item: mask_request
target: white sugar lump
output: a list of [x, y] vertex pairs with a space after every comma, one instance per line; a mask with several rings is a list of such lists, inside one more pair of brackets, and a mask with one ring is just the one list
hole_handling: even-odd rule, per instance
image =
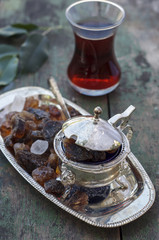
[[45, 153], [48, 148], [48, 144], [49, 145], [47, 141], [43, 140], [36, 140], [32, 145], [30, 149], [31, 153], [38, 155], [40, 155], [44, 153]]

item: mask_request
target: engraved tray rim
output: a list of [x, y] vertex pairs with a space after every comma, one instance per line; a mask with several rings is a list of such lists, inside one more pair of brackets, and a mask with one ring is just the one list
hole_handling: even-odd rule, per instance
[[[47, 194], [42, 186], [41, 186], [21, 167], [17, 163], [15, 159], [11, 154], [6, 148], [4, 144], [3, 138], [0, 135], [0, 149], [4, 155], [11, 164], [28, 183], [29, 183], [44, 196], [52, 202], [67, 212], [76, 217], [91, 225], [97, 226], [98, 227], [109, 228], [121, 226], [130, 222], [138, 218], [144, 214], [144, 213], [150, 209], [154, 202], [155, 198], [155, 190], [153, 185], [149, 177], [144, 169], [138, 160], [131, 151], [128, 156], [128, 157], [135, 167], [138, 170], [142, 177], [144, 182], [144, 188], [147, 187], [148, 189], [148, 200], [146, 204], [144, 204], [138, 212], [130, 215], [129, 217], [125, 216], [125, 218], [120, 220], [121, 221], [108, 222], [104, 224], [99, 223], [95, 221], [93, 217], [89, 217], [73, 210], [66, 206], [57, 199], [57, 198], [50, 194]], [[0, 96], [0, 103], [4, 106], [1, 108], [3, 108], [10, 103], [13, 101], [15, 95], [16, 95], [23, 92], [24, 97], [40, 94], [47, 94], [51, 96], [53, 96], [52, 92], [46, 89], [40, 87], [28, 86], [30, 87], [25, 87], [19, 88], [9, 91], [5, 93]], [[78, 110], [81, 114], [90, 114], [82, 108], [80, 107], [76, 104], [66, 99], [65, 98], [66, 103], [67, 103]], [[137, 204], [143, 193], [143, 191], [140, 196], [136, 199], [132, 201]], [[129, 210], [130, 207], [132, 203], [129, 204], [129, 205], [124, 208]], [[7, 96], [7, 105], [5, 100], [5, 99]]]

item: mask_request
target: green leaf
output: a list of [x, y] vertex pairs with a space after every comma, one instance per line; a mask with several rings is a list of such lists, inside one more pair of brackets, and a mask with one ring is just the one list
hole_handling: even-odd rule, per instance
[[0, 58], [1, 58], [5, 56], [17, 56], [19, 52], [17, 48], [10, 45], [4, 44], [0, 44]]
[[19, 23], [15, 23], [17, 24], [13, 24], [10, 26], [17, 28], [24, 29], [28, 31], [29, 32], [33, 31], [38, 29], [38, 26], [34, 24], [31, 23], [27, 24]]
[[20, 68], [19, 68], [22, 73], [33, 73], [35, 72], [41, 67], [48, 57], [48, 41], [47, 37], [37, 33], [31, 33], [28, 37], [26, 41], [22, 44], [20, 54]]
[[13, 56], [5, 56], [7, 57], [0, 58], [0, 86], [3, 86], [8, 84], [12, 81], [13, 81], [15, 77], [17, 72], [18, 64], [19, 61], [17, 57]]
[[25, 29], [13, 27], [11, 26], [7, 26], [3, 28], [0, 28], [0, 36], [7, 37], [11, 37], [15, 35], [18, 35], [27, 34], [27, 31]]

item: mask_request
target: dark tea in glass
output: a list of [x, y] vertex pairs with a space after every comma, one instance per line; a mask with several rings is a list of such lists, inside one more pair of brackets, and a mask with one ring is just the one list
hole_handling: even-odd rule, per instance
[[124, 10], [119, 6], [113, 3], [104, 1], [91, 1], [87, 0], [74, 3], [66, 10], [66, 15], [73, 29], [75, 38], [75, 48], [73, 57], [68, 67], [68, 75], [71, 85], [79, 92], [86, 95], [95, 96], [106, 94], [114, 90], [118, 86], [120, 78], [121, 73], [120, 68], [115, 55], [114, 48], [114, 41], [116, 30], [122, 21], [124, 17]]

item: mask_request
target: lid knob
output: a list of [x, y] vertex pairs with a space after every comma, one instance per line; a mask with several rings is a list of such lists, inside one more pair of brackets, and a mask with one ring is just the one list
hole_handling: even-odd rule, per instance
[[97, 106], [94, 110], [94, 114], [93, 121], [94, 124], [97, 124], [99, 120], [99, 116], [101, 115], [102, 111], [101, 107]]

